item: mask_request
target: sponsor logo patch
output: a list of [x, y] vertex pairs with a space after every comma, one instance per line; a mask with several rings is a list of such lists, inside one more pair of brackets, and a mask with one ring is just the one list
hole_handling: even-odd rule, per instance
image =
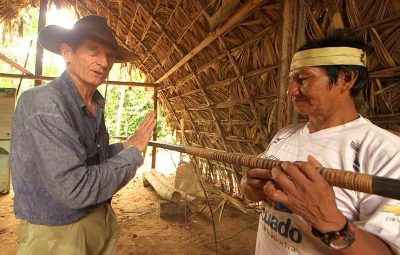
[[397, 216], [400, 216], [400, 204], [396, 204], [398, 205], [385, 205], [383, 209], [384, 212], [392, 213]]

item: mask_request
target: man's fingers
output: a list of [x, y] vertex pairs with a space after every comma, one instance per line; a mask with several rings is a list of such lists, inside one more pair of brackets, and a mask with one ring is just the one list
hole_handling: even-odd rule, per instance
[[272, 170], [272, 174], [274, 182], [276, 182], [283, 190], [291, 193], [295, 193], [297, 192], [297, 188], [295, 184], [288, 175], [283, 172], [280, 167], [274, 167]]
[[149, 137], [156, 124], [155, 115], [154, 111], [153, 111], [146, 115], [146, 116], [136, 130], [135, 134], [142, 135], [148, 136], [146, 135], [149, 134]]
[[314, 158], [313, 156], [309, 155], [308, 154], [307, 160], [308, 158], [308, 162], [317, 167], [322, 167], [321, 163]]
[[254, 188], [258, 188], [260, 189], [266, 184], [267, 180], [264, 179], [250, 178], [248, 176], [247, 180], [247, 184], [252, 187]]
[[314, 168], [323, 166], [314, 158], [310, 154], [307, 159], [308, 159], [308, 162], [305, 162], [295, 163], [298, 167], [298, 168], [302, 173], [303, 175], [307, 177], [308, 180], [315, 181], [321, 180], [322, 177], [319, 172]]
[[152, 111], [148, 113], [142, 121], [138, 128], [149, 129], [153, 125], [153, 121], [155, 121], [155, 113], [156, 112]]
[[286, 204], [289, 202], [288, 197], [281, 189], [279, 189], [273, 181], [268, 181], [264, 187], [263, 189], [266, 196], [273, 201], [282, 202], [285, 204]]
[[264, 179], [272, 179], [272, 175], [270, 170], [257, 168], [255, 168], [247, 170], [246, 175], [251, 178]]

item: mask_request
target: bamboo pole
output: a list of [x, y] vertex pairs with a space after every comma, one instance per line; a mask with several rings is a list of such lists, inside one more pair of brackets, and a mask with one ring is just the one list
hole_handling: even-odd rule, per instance
[[115, 133], [118, 138], [119, 134], [121, 123], [121, 118], [124, 106], [125, 96], [125, 92], [126, 92], [124, 87], [121, 87], [120, 90], [120, 98], [118, 107], [117, 111], [116, 122]]
[[32, 75], [32, 73], [24, 67], [23, 67], [14, 61], [10, 59], [4, 55], [0, 53], [0, 59], [4, 61], [17, 69], [23, 73], [26, 74]]
[[[158, 112], [158, 102], [157, 89], [155, 86], [154, 90], [153, 101], [153, 109], [155, 113], [155, 118], [157, 122]], [[152, 157], [151, 168], [154, 169], [155, 169], [156, 165], [156, 154], [157, 152], [156, 147], [153, 147], [152, 152]], [[152, 139], [155, 140], [157, 140], [157, 124], [154, 130]]]
[[[320, 167], [315, 168], [330, 185], [351, 190], [377, 195], [400, 200], [400, 180], [376, 176], [338, 169]], [[192, 146], [183, 146], [166, 144], [150, 141], [149, 146], [155, 146], [205, 158], [231, 164], [253, 168], [272, 169], [273, 167], [280, 166], [284, 161], [273, 160], [262, 158], [258, 158], [257, 156], [238, 153], [227, 153], [227, 152], [210, 149], [205, 149]]]
[[[42, 75], [43, 67], [43, 54], [44, 50], [42, 46], [40, 45], [39, 41], [37, 41], [36, 50], [35, 71], [35, 75]], [[45, 27], [46, 23], [46, 17], [48, 4], [48, 0], [40, 0], [39, 16], [38, 25], [38, 33]], [[41, 80], [35, 80], [35, 86], [38, 86], [42, 84]]]
[[[303, 45], [306, 41], [306, 18], [304, 2], [303, 1], [299, 1], [297, 20], [297, 25], [296, 44], [296, 48], [298, 48]], [[288, 111], [290, 114], [288, 121], [288, 123], [292, 124], [294, 123], [298, 123], [299, 116], [292, 103], [291, 104], [291, 99], [288, 97], [286, 102], [288, 103]]]
[[[12, 74], [0, 73], [0, 77], [3, 78], [16, 78], [20, 79], [21, 78], [35, 80], [50, 81], [56, 79], [57, 77], [44, 76], [34, 75], [28, 75]], [[148, 87], [153, 88], [157, 86], [156, 84], [152, 83], [131, 82], [113, 81], [108, 81], [106, 82], [110, 85], [118, 85], [132, 87], [138, 86], [139, 87]]]
[[296, 37], [297, 30], [297, 26], [299, 14], [299, 1], [295, 0], [285, 0], [283, 6], [283, 12], [282, 16], [283, 24], [281, 30], [281, 38], [280, 59], [278, 83], [278, 98], [281, 103], [278, 104], [278, 114], [276, 114], [276, 124], [277, 130], [279, 130], [288, 124], [288, 120], [286, 108], [287, 103], [289, 102], [286, 95], [286, 91], [288, 87], [288, 79], [290, 63], [292, 57], [295, 51], [296, 43], [297, 35]]

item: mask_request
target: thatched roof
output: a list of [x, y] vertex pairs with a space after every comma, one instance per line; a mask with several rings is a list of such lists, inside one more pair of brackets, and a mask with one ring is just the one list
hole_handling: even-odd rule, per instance
[[[323, 37], [339, 29], [344, 29], [350, 36], [361, 38], [373, 48], [370, 53], [371, 87], [364, 92], [364, 97], [359, 99], [360, 111], [385, 128], [400, 131], [400, 5], [399, 1], [349, 0], [287, 0], [283, 1], [263, 0], [128, 0], [64, 0], [53, 0], [57, 6], [72, 5], [81, 16], [92, 14], [104, 16], [115, 31], [119, 41], [141, 57], [133, 64], [147, 74], [148, 80], [159, 84], [158, 97], [171, 125], [177, 130], [178, 139], [184, 144], [250, 154], [257, 154], [263, 151], [275, 132], [283, 126], [298, 120], [286, 99], [285, 90], [289, 61], [296, 47], [310, 39]], [[242, 173], [242, 169], [206, 161], [203, 174], [220, 184], [226, 192], [237, 192], [237, 182]], [[33, 4], [39, 5], [37, 0], [0, 0], [0, 19], [12, 19], [20, 9]]]

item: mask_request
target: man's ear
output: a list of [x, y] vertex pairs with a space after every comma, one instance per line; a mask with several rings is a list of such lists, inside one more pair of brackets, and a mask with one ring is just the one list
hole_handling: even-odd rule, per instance
[[339, 73], [339, 80], [341, 84], [341, 92], [343, 92], [350, 91], [358, 77], [358, 72], [354, 71], [346, 70], [344, 71]]
[[66, 63], [69, 64], [71, 60], [72, 48], [68, 45], [66, 43], [62, 43], [60, 46], [60, 52]]

